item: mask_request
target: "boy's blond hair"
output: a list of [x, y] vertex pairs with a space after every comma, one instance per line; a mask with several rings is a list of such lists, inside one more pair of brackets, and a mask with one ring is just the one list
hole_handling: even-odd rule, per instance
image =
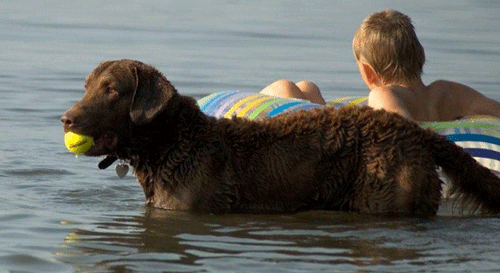
[[406, 84], [417, 78], [420, 78], [425, 60], [425, 52], [416, 35], [410, 17], [400, 12], [393, 10], [386, 10], [372, 14], [366, 18], [358, 28], [355, 33], [352, 46], [353, 52], [357, 60], [362, 56], [370, 64], [384, 83]]

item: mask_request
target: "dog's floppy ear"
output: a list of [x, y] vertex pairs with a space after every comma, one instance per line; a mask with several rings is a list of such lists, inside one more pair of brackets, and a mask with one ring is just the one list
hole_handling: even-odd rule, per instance
[[174, 88], [163, 76], [160, 72], [153, 68], [145, 65], [132, 66], [132, 74], [135, 79], [135, 88], [130, 109], [130, 116], [133, 123], [138, 125], [148, 123], [162, 111], [165, 109], [169, 100], [173, 97], [176, 92]]

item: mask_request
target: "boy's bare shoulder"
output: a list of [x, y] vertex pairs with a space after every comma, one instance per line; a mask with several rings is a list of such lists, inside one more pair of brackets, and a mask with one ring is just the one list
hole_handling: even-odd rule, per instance
[[437, 80], [428, 85], [429, 89], [434, 92], [452, 92], [456, 94], [453, 95], [457, 95], [456, 93], [463, 93], [468, 96], [468, 95], [475, 94], [479, 94], [479, 92], [468, 86], [460, 83], [446, 80]]
[[445, 80], [440, 79], [433, 82], [428, 85], [428, 89], [434, 92], [448, 92], [452, 90], [454, 85], [458, 83], [456, 83], [451, 81]]
[[408, 106], [414, 103], [408, 101], [411, 96], [410, 91], [396, 86], [381, 86], [383, 87], [378, 87], [371, 90], [368, 99], [368, 106], [369, 106], [375, 109], [383, 109], [388, 111], [397, 113], [402, 116], [409, 118], [412, 118], [411, 112]]
[[402, 88], [398, 88], [394, 86], [384, 85], [386, 86], [382, 86], [374, 88], [370, 90], [369, 97], [374, 98], [387, 98], [398, 97], [402, 94], [400, 93], [404, 90], [399, 90]]
[[485, 96], [476, 90], [466, 85], [451, 81], [439, 80], [432, 83], [428, 86], [430, 92], [434, 97], [433, 99], [439, 103], [435, 105], [445, 106], [442, 109], [447, 109], [446, 113], [449, 114], [444, 118], [455, 118], [470, 115], [489, 115], [500, 116], [500, 102], [496, 101]]
[[455, 101], [455, 103], [460, 102], [464, 102], [480, 98], [482, 96], [479, 92], [472, 88], [466, 85], [456, 82], [444, 80], [437, 80], [428, 85], [428, 89], [430, 92], [430, 94], [434, 94], [438, 98]]
[[380, 104], [384, 105], [391, 104], [398, 104], [402, 102], [406, 102], [408, 98], [412, 98], [416, 95], [408, 88], [403, 87], [395, 85], [386, 85], [384, 86], [378, 87], [371, 90], [369, 94], [369, 103], [374, 104]]

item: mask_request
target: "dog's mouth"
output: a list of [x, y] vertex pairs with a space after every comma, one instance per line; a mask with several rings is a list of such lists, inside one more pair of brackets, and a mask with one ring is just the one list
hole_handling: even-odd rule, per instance
[[95, 156], [108, 155], [99, 163], [98, 167], [101, 169], [106, 169], [116, 161], [117, 157], [109, 154], [116, 150], [118, 143], [118, 138], [116, 134], [112, 132], [106, 132], [98, 137], [94, 138], [94, 143], [90, 150], [83, 154], [89, 156]]
[[88, 151], [84, 153], [84, 155], [89, 156], [100, 156], [112, 153], [114, 151], [115, 151], [118, 144], [118, 137], [115, 132], [108, 131], [96, 137], [94, 137], [94, 142], [92, 147]]
[[106, 155], [108, 156], [99, 163], [99, 169], [105, 169], [114, 163], [118, 159], [115, 154], [117, 149], [119, 140], [118, 136], [119, 135], [112, 131], [106, 131], [100, 134], [96, 132], [90, 133], [85, 133], [86, 130], [82, 130], [73, 128], [69, 128], [69, 126], [64, 126], [64, 133], [71, 131], [77, 134], [92, 136], [93, 140], [93, 143], [89, 150], [81, 154], [88, 156], [92, 156], [94, 157]]

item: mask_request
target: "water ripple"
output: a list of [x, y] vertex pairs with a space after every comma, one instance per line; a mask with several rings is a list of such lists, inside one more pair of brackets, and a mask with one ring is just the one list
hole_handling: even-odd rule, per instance
[[68, 175], [75, 174], [69, 171], [56, 169], [42, 168], [35, 168], [33, 169], [24, 169], [8, 170], [3, 172], [8, 175], [9, 175], [25, 177], [30, 177], [49, 176], [53, 176]]

